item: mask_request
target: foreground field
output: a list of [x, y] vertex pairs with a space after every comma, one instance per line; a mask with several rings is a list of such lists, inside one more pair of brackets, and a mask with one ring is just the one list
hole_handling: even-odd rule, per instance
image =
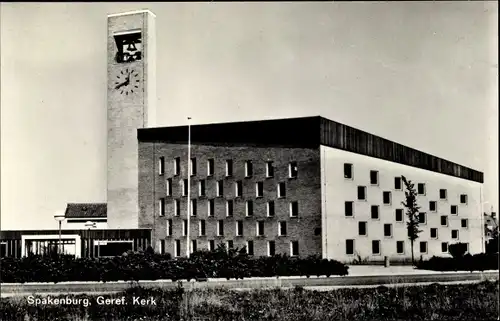
[[[182, 288], [171, 290], [132, 288], [125, 292], [101, 297], [82, 295], [61, 296], [61, 298], [83, 299], [78, 304], [68, 305], [30, 304], [27, 298], [0, 299], [0, 320], [11, 321], [23, 320], [54, 321], [78, 320], [83, 321], [123, 321], [142, 320], [146, 321], [195, 320], [322, 320], [477, 320], [498, 319], [498, 282], [485, 282], [473, 284], [413, 286], [341, 289], [325, 292], [311, 291], [298, 288], [291, 290], [276, 289], [244, 291], [236, 291], [217, 289], [209, 289], [186, 291]], [[116, 298], [120, 304], [99, 304], [104, 298]], [[133, 297], [146, 300], [134, 302]], [[86, 306], [85, 299], [89, 300], [90, 305]], [[42, 296], [38, 299], [47, 299], [47, 296]]]

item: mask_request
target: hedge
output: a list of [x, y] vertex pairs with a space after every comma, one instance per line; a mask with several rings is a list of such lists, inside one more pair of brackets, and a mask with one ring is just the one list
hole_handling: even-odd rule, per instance
[[105, 257], [97, 258], [75, 258], [71, 256], [32, 256], [20, 258], [14, 258], [8, 257], [0, 259], [1, 272], [0, 277], [0, 282], [9, 283], [83, 281], [130, 281], [168, 279], [175, 281], [183, 279], [202, 279], [211, 278], [242, 279], [246, 277], [303, 276], [315, 276], [348, 275], [348, 267], [338, 261], [322, 259], [318, 256], [312, 256], [305, 258], [297, 258], [284, 255], [278, 255], [270, 257], [254, 257], [247, 255], [243, 249], [233, 249], [227, 250], [221, 246], [214, 251], [202, 251], [193, 253], [189, 258], [171, 258], [170, 254], [162, 255], [148, 252], [128, 253], [110, 258]]
[[499, 266], [499, 258], [498, 253], [488, 254], [483, 253], [474, 255], [467, 254], [463, 256], [459, 256], [454, 258], [444, 257], [433, 257], [428, 260], [418, 262], [416, 265], [418, 269], [441, 271], [475, 271], [498, 270]]

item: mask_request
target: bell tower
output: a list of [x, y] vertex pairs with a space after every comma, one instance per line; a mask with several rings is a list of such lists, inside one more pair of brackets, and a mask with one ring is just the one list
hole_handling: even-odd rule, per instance
[[138, 227], [138, 152], [137, 129], [155, 126], [156, 84], [156, 50], [155, 15], [148, 10], [130, 12], [108, 15], [107, 56], [107, 207], [108, 225], [110, 229], [125, 229]]

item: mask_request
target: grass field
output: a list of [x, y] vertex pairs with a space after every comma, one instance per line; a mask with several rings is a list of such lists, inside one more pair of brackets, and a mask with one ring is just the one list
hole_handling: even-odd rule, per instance
[[[125, 298], [126, 305], [98, 305], [95, 296], [81, 295], [69, 295], [74, 299], [89, 299], [90, 305], [86, 307], [83, 303], [71, 305], [34, 305], [29, 303], [27, 298], [4, 298], [0, 300], [0, 320], [9, 321], [25, 320], [34, 321], [131, 321], [212, 320], [315, 320], [319, 321], [330, 320], [496, 320], [498, 316], [498, 282], [486, 282], [472, 284], [412, 286], [365, 288], [346, 288], [324, 292], [306, 290], [299, 288], [289, 290], [279, 289], [267, 289], [247, 291], [212, 289], [185, 291], [183, 289], [169, 290], [134, 288], [122, 293], [104, 296], [104, 298]], [[137, 305], [133, 304], [133, 297], [154, 299], [157, 304]], [[40, 295], [39, 299], [47, 298]]]

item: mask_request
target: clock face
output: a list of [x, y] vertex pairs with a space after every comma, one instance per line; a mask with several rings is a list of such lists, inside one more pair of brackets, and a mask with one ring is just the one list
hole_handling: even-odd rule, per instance
[[114, 87], [116, 91], [123, 95], [127, 96], [134, 93], [139, 91], [139, 83], [140, 85], [139, 73], [133, 69], [129, 68], [123, 68], [117, 76], [114, 83]]

